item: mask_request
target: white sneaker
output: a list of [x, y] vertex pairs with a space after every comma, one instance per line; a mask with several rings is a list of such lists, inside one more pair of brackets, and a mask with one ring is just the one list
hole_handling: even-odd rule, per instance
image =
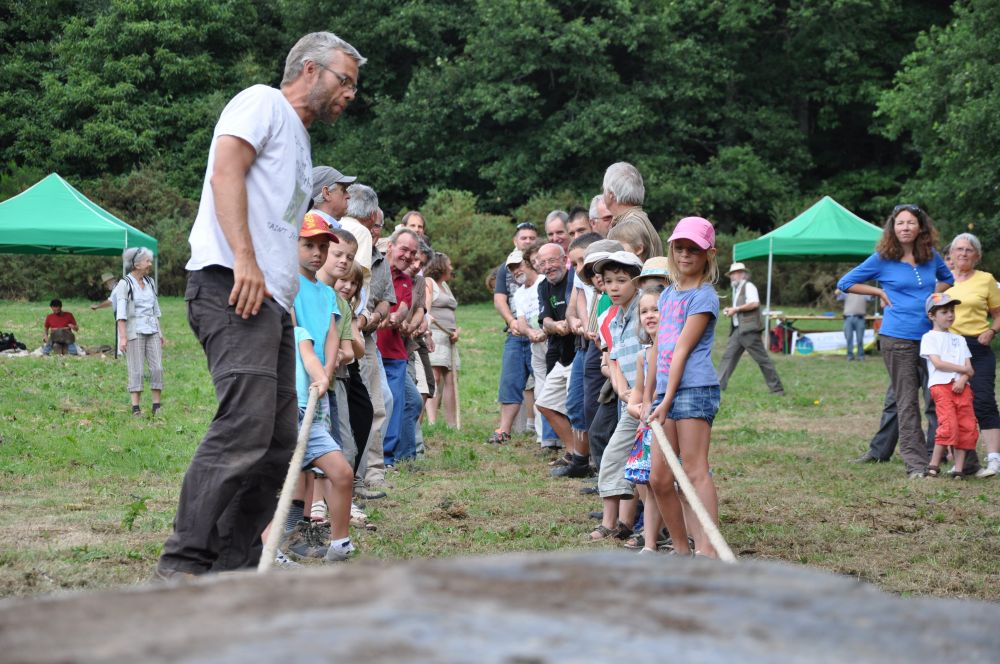
[[274, 564], [276, 568], [285, 569], [294, 569], [304, 567], [302, 565], [289, 559], [280, 549], [276, 551]]
[[986, 478], [991, 477], [1000, 473], [1000, 461], [993, 459], [988, 462], [987, 466], [980, 469], [976, 474], [976, 478]]
[[343, 562], [348, 560], [352, 557], [356, 550], [352, 543], [345, 546], [335, 546], [331, 545], [328, 549], [324, 557], [325, 562]]

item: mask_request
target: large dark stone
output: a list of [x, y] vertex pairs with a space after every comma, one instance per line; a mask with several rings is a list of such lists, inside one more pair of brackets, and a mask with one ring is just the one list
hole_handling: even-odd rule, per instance
[[706, 662], [880, 662], [1000, 662], [1000, 607], [989, 603], [892, 596], [863, 583], [804, 567], [754, 561], [731, 565], [708, 561], [634, 555], [608, 551], [409, 561], [385, 565], [358, 563], [298, 572], [250, 573], [202, 579], [185, 585], [152, 585], [124, 590], [0, 602], [0, 662], [268, 662], [293, 661], [382, 662], [636, 662], [638, 657], [655, 656], [655, 661]]

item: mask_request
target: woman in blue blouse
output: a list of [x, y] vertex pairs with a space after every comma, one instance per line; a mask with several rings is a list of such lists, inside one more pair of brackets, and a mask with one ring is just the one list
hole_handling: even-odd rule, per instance
[[[887, 220], [875, 253], [841, 278], [837, 285], [840, 291], [877, 296], [884, 306], [884, 318], [879, 335], [881, 352], [895, 393], [898, 416], [899, 448], [909, 477], [922, 477], [926, 471], [929, 458], [927, 441], [921, 428], [918, 395], [920, 390], [923, 360], [919, 356], [920, 339], [932, 327], [924, 309], [925, 299], [934, 292], [946, 290], [954, 282], [950, 270], [934, 247], [939, 239], [930, 217], [916, 205], [897, 205]], [[868, 280], [877, 280], [880, 287], [865, 285]]]

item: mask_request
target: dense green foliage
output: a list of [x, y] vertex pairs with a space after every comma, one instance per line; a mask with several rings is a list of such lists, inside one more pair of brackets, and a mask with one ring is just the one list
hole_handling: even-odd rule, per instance
[[[287, 49], [304, 32], [328, 28], [350, 40], [370, 59], [362, 71], [358, 100], [335, 126], [313, 129], [314, 163], [331, 163], [376, 187], [388, 215], [430, 203], [446, 217], [435, 237], [451, 251], [476, 244], [474, 232], [508, 234], [502, 218], [476, 217], [461, 237], [448, 237], [458, 215], [480, 213], [537, 220], [541, 202], [553, 198], [588, 203], [609, 163], [624, 159], [639, 165], [646, 179], [648, 212], [659, 227], [684, 214], [708, 215], [723, 232], [770, 230], [827, 193], [867, 219], [878, 221], [900, 196], [923, 203], [949, 233], [971, 222], [990, 247], [1000, 240], [997, 205], [999, 131], [993, 117], [1000, 73], [997, 62], [1000, 10], [994, 0], [958, 0], [952, 10], [930, 0], [651, 1], [483, 0], [373, 0], [364, 3], [177, 0], [12, 0], [0, 7], [0, 160], [0, 198], [14, 193], [34, 175], [56, 171], [145, 231], [166, 234], [170, 252], [161, 265], [165, 292], [176, 292], [186, 247], [180, 239], [191, 218], [188, 202], [198, 198], [213, 124], [228, 98], [251, 83], [278, 84]], [[122, 202], [137, 169], [166, 193]], [[30, 294], [1, 276], [0, 292]], [[476, 260], [502, 255], [502, 249], [477, 249]]]

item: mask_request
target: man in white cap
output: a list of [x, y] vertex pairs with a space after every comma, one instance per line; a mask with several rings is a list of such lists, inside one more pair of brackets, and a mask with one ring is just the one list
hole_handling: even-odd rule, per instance
[[724, 308], [722, 312], [733, 320], [728, 343], [719, 367], [720, 388], [725, 391], [728, 381], [745, 350], [758, 365], [771, 392], [784, 397], [784, 389], [773, 363], [764, 347], [761, 335], [764, 329], [764, 324], [760, 309], [760, 301], [757, 289], [749, 280], [749, 272], [743, 263], [737, 262], [732, 264], [727, 274], [733, 285], [733, 306]]

